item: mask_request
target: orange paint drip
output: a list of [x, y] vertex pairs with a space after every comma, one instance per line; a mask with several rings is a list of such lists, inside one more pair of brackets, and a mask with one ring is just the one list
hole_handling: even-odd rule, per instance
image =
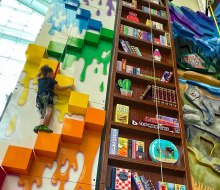
[[[84, 155], [84, 163], [83, 168], [76, 186], [75, 190], [83, 189], [81, 190], [91, 190], [92, 172], [94, 162], [98, 149], [100, 145], [101, 137], [101, 132], [96, 132], [85, 130], [84, 133], [81, 145], [60, 142], [60, 144], [57, 161], [57, 167], [53, 175], [51, 182], [52, 184], [56, 184], [60, 182], [59, 190], [64, 190], [64, 186], [66, 181], [72, 181], [69, 177], [70, 169], [72, 168], [76, 171], [78, 170], [78, 166], [76, 158], [77, 153], [80, 152]], [[24, 190], [31, 190], [33, 183], [37, 183], [38, 187], [42, 186], [42, 176], [43, 172], [46, 167], [50, 167], [51, 169], [52, 164], [55, 160], [43, 158], [35, 158], [31, 167], [30, 173], [27, 176], [21, 175], [19, 181], [19, 185], [24, 186]], [[61, 168], [65, 163], [67, 159], [69, 161], [69, 165], [64, 174], [61, 173]]]
[[193, 178], [195, 177], [191, 176], [192, 185], [192, 189], [195, 190], [215, 190], [211, 187], [207, 186], [200, 182], [198, 182]]

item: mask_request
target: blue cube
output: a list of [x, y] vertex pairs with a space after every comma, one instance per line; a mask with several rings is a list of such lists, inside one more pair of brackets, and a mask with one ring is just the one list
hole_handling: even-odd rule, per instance
[[94, 30], [100, 32], [102, 25], [102, 23], [100, 21], [92, 19], [90, 19], [88, 25], [88, 29]]
[[86, 9], [79, 8], [77, 11], [76, 19], [77, 18], [82, 18], [87, 20], [90, 19], [91, 13], [89, 10], [84, 10]]
[[77, 10], [80, 4], [81, 3], [77, 0], [67, 0], [65, 3], [65, 8], [72, 10]]

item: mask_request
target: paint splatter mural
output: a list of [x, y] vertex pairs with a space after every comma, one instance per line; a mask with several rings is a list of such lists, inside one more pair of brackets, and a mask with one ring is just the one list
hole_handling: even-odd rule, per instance
[[[3, 184], [3, 189], [9, 189], [18, 190], [22, 189], [29, 190], [41, 189], [45, 190], [58, 189], [92, 190], [96, 188], [97, 182], [97, 173], [101, 135], [100, 126], [96, 128], [95, 120], [91, 128], [86, 120], [89, 113], [102, 114], [99, 118], [103, 119], [103, 128], [104, 124], [104, 113], [110, 63], [111, 63], [112, 45], [114, 34], [115, 13], [117, 1], [113, 0], [76, 0], [72, 1], [54, 0], [50, 8], [34, 45], [30, 46], [26, 53], [27, 60], [7, 108], [0, 123], [0, 161], [1, 165], [6, 163], [10, 151], [9, 147], [16, 149], [18, 160], [19, 158], [19, 153], [24, 150], [34, 153], [29, 159], [25, 153], [22, 162], [29, 167], [24, 171], [9, 172]], [[39, 135], [34, 133], [33, 128], [40, 122], [40, 115], [37, 111], [36, 106], [37, 82], [36, 77], [43, 59], [47, 60], [49, 64], [52, 59], [57, 65], [54, 72], [60, 75], [62, 80], [57, 81], [65, 84], [65, 77], [74, 81], [74, 91], [79, 93], [79, 101], [81, 101], [82, 94], [88, 96], [89, 100], [85, 109], [87, 110], [85, 114], [80, 114], [69, 110], [70, 99], [70, 95], [57, 94], [54, 99], [54, 106], [53, 117], [49, 127], [54, 131], [53, 135], [45, 136], [43, 140]], [[73, 134], [78, 126], [81, 136], [70, 142], [68, 135], [73, 133], [67, 132], [67, 138], [64, 133], [68, 124], [65, 123], [69, 118], [72, 123], [76, 121], [83, 124], [75, 126]], [[43, 148], [38, 149], [41, 142], [46, 144]], [[52, 146], [55, 151], [56, 156], [51, 157], [52, 153]], [[45, 156], [41, 151], [42, 149], [47, 152]], [[52, 143], [56, 138], [58, 143]], [[90, 113], [88, 109], [92, 110]], [[45, 143], [47, 141], [51, 143]]]
[[[220, 84], [219, 77], [220, 70], [219, 66], [220, 60], [219, 54], [220, 46], [220, 39], [213, 18], [207, 16], [200, 12], [194, 12], [188, 8], [184, 7], [178, 7], [173, 4], [170, 4], [170, 8], [173, 33], [176, 50], [180, 89], [180, 94], [182, 99], [183, 109], [183, 116], [186, 132], [188, 147], [188, 152], [190, 167], [192, 178], [192, 184], [193, 190], [215, 190], [220, 189], [220, 167], [219, 163], [220, 147], [220, 116], [219, 108], [220, 104], [219, 88]], [[219, 25], [220, 23], [219, 16], [220, 8], [220, 4], [215, 13]]]

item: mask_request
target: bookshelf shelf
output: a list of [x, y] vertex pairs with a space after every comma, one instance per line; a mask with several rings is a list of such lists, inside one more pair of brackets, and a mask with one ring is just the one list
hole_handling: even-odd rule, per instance
[[138, 75], [130, 74], [125, 72], [117, 71], [117, 73], [116, 71], [117, 75], [127, 77], [125, 78], [130, 78], [132, 80], [137, 80], [141, 82], [141, 81], [146, 82], [147, 82], [152, 85], [156, 85], [155, 84], [158, 86], [171, 89], [175, 89], [175, 85], [170, 83], [166, 83], [159, 81], [155, 81], [155, 83], [153, 79], [146, 78]]
[[[124, 157], [112, 155], [109, 155], [108, 158], [110, 161], [117, 162], [125, 162], [129, 164], [142, 166], [143, 168], [144, 166], [149, 167], [160, 168], [161, 166], [161, 164], [157, 162], [154, 162], [142, 159], [135, 159]], [[168, 164], [163, 163], [162, 165], [163, 169], [171, 170], [175, 172], [185, 172], [185, 168], [182, 166], [180, 166]]]
[[150, 14], [139, 9], [131, 7], [125, 6], [123, 4], [122, 8], [128, 10], [136, 12], [138, 15], [138, 17], [144, 17], [148, 19], [150, 19], [151, 16], [151, 20], [159, 22], [165, 24], [167, 24], [168, 20], [167, 18], [164, 18], [156, 15]]
[[[121, 21], [122, 24], [128, 25], [132, 27], [135, 27], [148, 32], [151, 32], [151, 28], [142, 23], [136, 23], [129, 20], [125, 18], [122, 18]], [[152, 32], [157, 35], [163, 35], [168, 32], [164, 30], [160, 30], [152, 27]]]
[[[133, 43], [131, 42], [141, 43], [145, 44], [147, 48], [148, 47], [151, 48], [152, 46], [152, 42], [147, 41], [131, 36], [123, 34], [120, 34], [120, 39], [129, 40], [129, 42]], [[158, 48], [162, 51], [169, 53], [170, 53], [171, 49], [172, 48], [168, 46], [164, 46], [159, 44], [154, 43], [153, 46], [158, 49]]]
[[[136, 62], [137, 62], [144, 65], [144, 64], [148, 64], [148, 67], [150, 63], [153, 67], [153, 65], [152, 61], [153, 63], [152, 56], [150, 60], [150, 58], [142, 57], [144, 56], [139, 56], [137, 55], [124, 52], [125, 51], [118, 50], [118, 54], [122, 56], [124, 56], [124, 58], [129, 58], [129, 60]], [[171, 70], [173, 69], [172, 65], [157, 61], [154, 61], [156, 69], [157, 68], [161, 68]]]
[[[116, 94], [114, 94], [115, 99], [122, 100], [124, 101], [122, 102], [126, 102], [129, 106], [129, 104], [140, 104], [144, 106], [144, 105], [154, 107], [154, 108], [156, 107], [156, 103], [150, 100], [140, 100], [125, 96], [123, 96], [119, 94], [114, 93]], [[158, 108], [160, 109], [164, 109], [168, 111], [170, 110], [178, 112], [178, 108], [176, 107], [174, 107], [162, 104], [157, 103]]]
[[151, 2], [150, 2], [147, 0], [142, 0], [142, 4], [146, 6], [148, 6], [150, 3], [150, 7], [157, 10], [162, 10], [166, 11], [166, 6], [158, 4]]
[[[158, 130], [140, 126], [135, 126], [133, 125], [120, 123], [112, 121], [112, 125], [115, 129], [116, 128], [120, 130], [120, 129], [124, 130], [123, 129], [128, 131], [132, 133], [137, 132], [141, 132], [139, 133], [143, 132], [150, 135], [156, 135], [154, 136], [158, 135]], [[178, 140], [182, 139], [181, 138], [181, 134], [179, 134], [163, 131], [160, 130], [160, 134], [161, 138], [168, 138]]]
[[[161, 180], [162, 170], [164, 181], [173, 183], [186, 185], [186, 189], [192, 189], [190, 181], [191, 179], [189, 171], [186, 140], [185, 137], [185, 129], [183, 125], [181, 105], [178, 84], [178, 77], [176, 69], [175, 56], [169, 14], [168, 1], [162, 0], [162, 4], [157, 4], [150, 1], [154, 0], [137, 0], [137, 8], [129, 7], [132, 6], [133, 0], [125, 0], [128, 5], [118, 0], [117, 23], [115, 34], [115, 40], [111, 71], [111, 83], [109, 87], [108, 106], [108, 110], [103, 153], [103, 160], [100, 183], [100, 190], [104, 190], [107, 187], [114, 189], [114, 184], [116, 167], [130, 170], [139, 174], [152, 181], [152, 185], [156, 186], [157, 181]], [[170, 142], [178, 151], [179, 158], [175, 164], [154, 162], [152, 156], [148, 151], [151, 144], [161, 138]], [[160, 122], [171, 126], [175, 126], [180, 128], [172, 128], [163, 126], [158, 130], [156, 125], [149, 125], [141, 122], [146, 120], [150, 123], [155, 123], [157, 115], [161, 118]], [[157, 14], [156, 10], [165, 15], [166, 11], [167, 18], [162, 17], [143, 11], [142, 12], [142, 5], [144, 10], [149, 11], [146, 7], [154, 9], [155, 14]], [[137, 23], [127, 19], [129, 12], [135, 12], [140, 22]], [[170, 46], [161, 45], [147, 41], [139, 38], [150, 39], [150, 36], [154, 36], [154, 40], [163, 44], [172, 44]], [[169, 83], [161, 82], [162, 76], [166, 78], [172, 77]], [[149, 27], [144, 23], [151, 24], [149, 20], [154, 21], [153, 26], [164, 30]], [[130, 93], [131, 97], [121, 95], [121, 93]], [[161, 62], [152, 59], [162, 57]], [[139, 99], [140, 95], [145, 96], [145, 100]], [[131, 190], [135, 189], [134, 183], [132, 182]], [[165, 103], [169, 102], [170, 105], [161, 103], [161, 99]], [[157, 80], [145, 76], [154, 76]], [[143, 157], [144, 155], [146, 159], [133, 159]], [[163, 43], [163, 36], [167, 41]], [[167, 158], [167, 153], [164, 153], [164, 157]], [[132, 96], [129, 90], [133, 90]], [[140, 73], [144, 75], [136, 75]], [[155, 98], [158, 102], [154, 102]], [[156, 48], [160, 51], [155, 51]], [[171, 76], [170, 72], [174, 73]], [[155, 85], [155, 87], [150, 86]]]

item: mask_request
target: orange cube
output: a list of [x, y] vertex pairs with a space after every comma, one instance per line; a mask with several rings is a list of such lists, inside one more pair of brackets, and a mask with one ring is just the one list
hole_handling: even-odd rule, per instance
[[52, 158], [56, 158], [57, 157], [57, 153], [59, 145], [60, 135], [52, 133], [39, 132], [37, 138], [34, 149], [36, 156], [43, 156]]
[[9, 145], [9, 146], [5, 155], [2, 165], [4, 169], [7, 173], [18, 174], [28, 174], [29, 170], [31, 166], [33, 156], [33, 152], [32, 149], [21, 147]]
[[85, 123], [84, 121], [75, 120], [73, 119], [65, 118], [61, 137], [62, 141], [67, 142], [78, 144], [81, 144]]
[[92, 108], [87, 108], [86, 116], [85, 120], [86, 126], [87, 129], [97, 131], [102, 131], [103, 127], [104, 127], [106, 112], [107, 111], [103, 110]]

